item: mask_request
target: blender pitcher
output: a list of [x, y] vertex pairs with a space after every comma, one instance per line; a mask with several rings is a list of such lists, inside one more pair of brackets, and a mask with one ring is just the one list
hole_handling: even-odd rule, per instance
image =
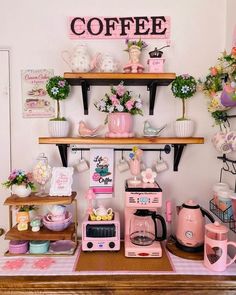
[[205, 225], [205, 234], [204, 257], [204, 265], [209, 269], [213, 271], [223, 271], [227, 268], [226, 267], [233, 263], [236, 259], [236, 253], [235, 256], [229, 261], [227, 261], [227, 249], [228, 245], [230, 245], [236, 248], [236, 243], [234, 242], [228, 242], [227, 236], [228, 230], [228, 228], [218, 222], [216, 222]]
[[[151, 211], [147, 209], [137, 209], [130, 221], [130, 239], [133, 244], [140, 246], [147, 246], [151, 245], [154, 241], [161, 241], [165, 239], [166, 237], [166, 224], [164, 218], [160, 215], [155, 212], [156, 211]], [[157, 234], [157, 222], [158, 218], [160, 220], [162, 227], [162, 236], [158, 237]]]

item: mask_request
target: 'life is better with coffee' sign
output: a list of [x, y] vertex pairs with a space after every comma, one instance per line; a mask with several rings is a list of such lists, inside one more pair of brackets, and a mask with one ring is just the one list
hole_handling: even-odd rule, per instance
[[170, 17], [166, 16], [154, 16], [146, 17], [148, 16], [125, 17], [74, 17], [70, 16], [68, 19], [68, 23], [69, 39], [97, 39], [101, 38], [105, 39], [115, 39], [126, 38], [133, 39], [137, 38], [148, 39], [170, 39]]

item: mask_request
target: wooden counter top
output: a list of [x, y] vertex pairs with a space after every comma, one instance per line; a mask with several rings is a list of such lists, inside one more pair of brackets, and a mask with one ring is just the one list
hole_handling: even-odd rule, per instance
[[236, 276], [215, 276], [171, 275], [76, 275], [70, 276], [12, 276], [14, 277], [4, 276], [0, 277], [0, 295], [11, 294], [17, 295], [28, 294], [97, 294], [95, 295], [104, 294], [120, 294], [124, 295], [155, 294], [206, 294], [223, 295], [236, 294]]

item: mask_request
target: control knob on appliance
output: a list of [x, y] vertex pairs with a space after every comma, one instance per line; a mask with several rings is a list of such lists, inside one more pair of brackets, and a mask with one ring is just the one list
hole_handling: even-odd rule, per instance
[[93, 243], [92, 242], [88, 242], [87, 245], [87, 246], [90, 250], [93, 246]]
[[109, 245], [109, 246], [112, 250], [115, 246], [115, 243], [114, 242], [110, 242]]

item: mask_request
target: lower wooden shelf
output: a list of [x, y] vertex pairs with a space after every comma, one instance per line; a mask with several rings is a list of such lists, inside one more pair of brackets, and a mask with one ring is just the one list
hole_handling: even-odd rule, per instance
[[29, 229], [25, 231], [20, 231], [18, 230], [16, 225], [13, 227], [6, 233], [5, 238], [7, 240], [49, 240], [53, 241], [62, 240], [71, 240], [74, 238], [75, 230], [75, 223], [71, 223], [69, 227], [68, 228], [64, 230], [59, 232], [57, 231], [52, 231], [43, 226], [40, 230], [39, 232], [33, 232]]

